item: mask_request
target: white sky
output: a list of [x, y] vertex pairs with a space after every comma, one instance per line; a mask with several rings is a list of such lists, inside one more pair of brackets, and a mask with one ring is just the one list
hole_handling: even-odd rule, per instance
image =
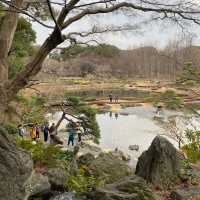
[[[159, 48], [163, 48], [169, 40], [172, 40], [176, 38], [180, 35], [182, 31], [180, 27], [170, 24], [166, 21], [158, 23], [152, 23], [146, 24], [140, 28], [137, 32], [133, 31], [128, 33], [118, 33], [112, 34], [114, 33], [105, 34], [100, 36], [94, 36], [92, 37], [100, 42], [112, 44], [117, 46], [122, 49], [128, 49], [140, 46], [154, 46]], [[117, 25], [124, 24], [132, 24], [140, 22], [142, 17], [145, 17], [146, 14], [140, 12], [141, 15], [138, 17], [133, 17], [129, 18], [129, 17], [118, 14], [114, 16], [112, 14], [108, 14], [100, 15], [96, 18], [86, 18], [80, 21], [75, 23], [65, 31], [71, 32], [69, 31], [81, 31], [89, 29], [94, 25], [99, 26], [99, 25], [103, 26], [107, 26], [111, 24]], [[51, 30], [46, 28], [42, 26], [37, 23], [33, 23], [33, 27], [37, 34], [37, 44], [42, 44], [49, 34], [50, 34]], [[197, 35], [197, 36], [194, 40], [194, 45], [200, 45], [200, 37], [198, 37], [200, 30], [200, 26], [196, 25], [192, 25], [191, 27], [187, 27], [189, 31]], [[200, 2], [200, 0], [196, 0], [194, 1]]]

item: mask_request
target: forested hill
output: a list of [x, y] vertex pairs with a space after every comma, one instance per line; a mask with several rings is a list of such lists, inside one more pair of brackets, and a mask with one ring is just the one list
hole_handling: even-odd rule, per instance
[[62, 49], [56, 52], [52, 53], [45, 63], [42, 70], [39, 75], [40, 78], [52, 76], [56, 75], [59, 76], [84, 76], [87, 74], [91, 74], [104, 77], [107, 76], [112, 76], [125, 77], [127, 76], [136, 78], [159, 79], [164, 79], [171, 80], [175, 79], [177, 74], [183, 69], [185, 63], [192, 62], [194, 67], [200, 67], [200, 47], [194, 46], [189, 47], [185, 48], [167, 48], [163, 50], [158, 50], [153, 47], [143, 47], [131, 50], [120, 50], [114, 46], [106, 45], [100, 46], [86, 47], [76, 46], [69, 49]]

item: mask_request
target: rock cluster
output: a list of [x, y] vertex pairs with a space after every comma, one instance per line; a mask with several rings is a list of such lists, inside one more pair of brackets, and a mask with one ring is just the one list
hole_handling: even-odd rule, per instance
[[118, 158], [119, 157], [112, 154], [114, 153], [100, 153], [98, 157], [94, 159], [94, 156], [90, 155], [92, 154], [87, 154], [80, 157], [77, 162], [79, 163], [79, 167], [81, 164], [87, 166], [88, 172], [98, 177], [102, 177], [102, 179], [105, 178], [107, 183], [115, 182], [116, 181], [123, 177], [128, 176], [133, 174], [133, 171], [125, 162]]
[[199, 200], [198, 199], [200, 196], [200, 186], [191, 186], [191, 187], [179, 189], [176, 190], [171, 193], [171, 199], [174, 200], [184, 200], [195, 199]]
[[141, 156], [139, 157], [138, 161], [135, 174], [143, 178], [148, 182], [152, 183], [153, 184], [164, 188], [169, 186], [169, 184], [174, 183], [178, 178], [179, 173], [183, 166], [183, 163], [184, 157], [166, 138], [161, 136], [157, 136], [153, 141], [151, 145], [147, 151], [143, 152]]
[[155, 198], [152, 192], [147, 186], [145, 182], [142, 178], [135, 176], [131, 176], [133, 177], [127, 177], [115, 183], [108, 185], [103, 188], [100, 188], [95, 191], [91, 196], [89, 199], [94, 200], [140, 200], [155, 200]]
[[[164, 188], [176, 180], [183, 181], [183, 179], [187, 181], [187, 177], [182, 175], [184, 158], [165, 137], [157, 136], [153, 141], [149, 149], [142, 154], [139, 158], [136, 169], [136, 175], [133, 175], [133, 170], [124, 161], [124, 153], [117, 151], [106, 153], [101, 153], [96, 157], [92, 154], [88, 153], [75, 159], [77, 167], [86, 166], [88, 173], [103, 178], [108, 185], [102, 188], [98, 188], [94, 191], [88, 194], [84, 194], [84, 197], [88, 200], [156, 200], [155, 196], [146, 183], [146, 181], [156, 186]], [[76, 200], [74, 193], [63, 193], [68, 176], [65, 168], [48, 168], [43, 174], [35, 172], [33, 168], [33, 163], [29, 154], [17, 147], [12, 137], [5, 130], [0, 127], [0, 199], [4, 200], [34, 200], [39, 198], [47, 200]], [[187, 200], [191, 198], [196, 198], [200, 196], [200, 188], [199, 184], [200, 176], [200, 169], [198, 168], [191, 168], [189, 174], [195, 175], [197, 178], [195, 184], [186, 188], [180, 187], [176, 187], [171, 194], [172, 200]], [[81, 197], [82, 200], [86, 199]]]
[[0, 199], [5, 200], [23, 200], [26, 196], [26, 191], [25, 186], [27, 182], [27, 180], [31, 177], [33, 168], [33, 163], [30, 157], [30, 155], [21, 149], [17, 148], [13, 140], [12, 136], [9, 135], [4, 129], [0, 127]]

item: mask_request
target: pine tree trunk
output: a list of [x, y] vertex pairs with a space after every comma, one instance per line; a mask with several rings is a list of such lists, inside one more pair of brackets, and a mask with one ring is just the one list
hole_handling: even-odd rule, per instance
[[0, 59], [0, 84], [4, 84], [8, 79], [8, 67], [5, 59]]
[[7, 9], [9, 10], [6, 14], [4, 18], [0, 27], [0, 123], [4, 123], [8, 121], [8, 115], [6, 114], [9, 114], [8, 109], [8, 86], [9, 82], [8, 77], [8, 53], [10, 50], [11, 46], [18, 22], [19, 14], [18, 12], [14, 12], [16, 11], [14, 7], [20, 8], [21, 8], [22, 4], [23, 4], [23, 0], [11, 0], [11, 2], [10, 2], [13, 6], [13, 7], [11, 6]]
[[7, 98], [7, 92], [4, 87], [0, 85], [0, 124], [3, 123], [5, 123], [7, 120], [7, 114], [6, 114], [8, 109]]
[[8, 94], [8, 101], [12, 100], [13, 99], [13, 95], [15, 95], [22, 89], [26, 86], [31, 79], [33, 77], [41, 70], [42, 66], [43, 63], [48, 54], [58, 45], [62, 43], [64, 40], [62, 37], [61, 32], [57, 31], [59, 30], [54, 30], [52, 34], [50, 36], [44, 43], [41, 47], [40, 49], [34, 57], [31, 62], [26, 65], [24, 69], [20, 72], [18, 74], [14, 80], [9, 83], [8, 89], [9, 93]]
[[[38, 52], [30, 62], [17, 74], [16, 78], [12, 81], [8, 79], [8, 67], [7, 63], [8, 55], [13, 39], [14, 35], [16, 29], [19, 16], [19, 13], [15, 11], [14, 7], [21, 8], [24, 0], [11, 0], [10, 2], [13, 6], [9, 7], [10, 12], [7, 12], [2, 23], [0, 27], [0, 113], [0, 123], [6, 121], [6, 111], [9, 115], [9, 103], [14, 99], [18, 92], [26, 86], [33, 76], [35, 76], [40, 70], [45, 59], [50, 52], [58, 45], [62, 43], [65, 39], [62, 34], [59, 28], [55, 27], [52, 33], [43, 44]], [[59, 25], [62, 25], [66, 16], [73, 7], [79, 0], [74, 0], [70, 2], [67, 8], [63, 8], [57, 20]]]
[[0, 27], [0, 83], [1, 85], [8, 81], [8, 66], [7, 62], [8, 54], [10, 50], [13, 39], [17, 25], [19, 16], [19, 13], [15, 10], [14, 6], [15, 7], [20, 8], [21, 8], [22, 4], [23, 4], [23, 0], [13, 0], [10, 2], [14, 7], [10, 7], [9, 7], [8, 11], [9, 10], [6, 14]]

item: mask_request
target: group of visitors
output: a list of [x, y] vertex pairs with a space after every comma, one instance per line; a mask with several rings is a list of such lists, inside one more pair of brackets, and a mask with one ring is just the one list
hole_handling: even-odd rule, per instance
[[54, 134], [52, 133], [56, 130], [55, 123], [52, 123], [51, 127], [50, 125], [49, 127], [49, 123], [46, 122], [45, 124], [41, 126], [37, 123], [33, 124], [30, 124], [26, 126], [23, 126], [21, 123], [18, 127], [18, 130], [19, 136], [23, 137], [29, 133], [32, 140], [35, 141], [40, 139], [41, 133], [42, 131], [43, 133], [44, 142], [47, 142], [48, 140], [49, 135]]
[[[33, 141], [37, 141], [40, 140], [41, 136], [41, 133], [43, 133], [43, 138], [45, 143], [48, 142], [50, 135], [50, 143], [53, 144], [63, 144], [63, 143], [57, 135], [57, 128], [54, 122], [53, 124], [52, 122], [51, 127], [48, 122], [47, 122], [42, 125], [41, 126], [36, 123], [28, 126], [24, 126], [20, 124], [18, 127], [18, 132], [19, 136], [23, 137], [29, 135]], [[82, 137], [82, 132], [79, 123], [71, 122], [67, 125], [68, 139], [68, 146], [71, 144], [73, 147], [75, 142], [74, 142], [76, 134], [78, 137], [78, 143], [81, 143], [82, 140], [81, 135]], [[26, 127], [28, 128], [25, 128]]]
[[113, 102], [117, 103], [118, 101], [118, 96], [116, 94], [114, 97], [112, 93], [111, 92], [108, 96], [109, 98], [109, 102], [112, 103]]

